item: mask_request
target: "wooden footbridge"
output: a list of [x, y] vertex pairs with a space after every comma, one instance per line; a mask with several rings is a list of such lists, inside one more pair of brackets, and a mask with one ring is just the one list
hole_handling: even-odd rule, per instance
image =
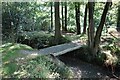
[[34, 51], [26, 50], [22, 50], [19, 52], [26, 54], [44, 54], [42, 55], [53, 54], [54, 56], [58, 56], [66, 53], [80, 48], [80, 47], [85, 44], [80, 43], [80, 41], [71, 41], [73, 42], [63, 44], [50, 47], [38, 50], [32, 50]]

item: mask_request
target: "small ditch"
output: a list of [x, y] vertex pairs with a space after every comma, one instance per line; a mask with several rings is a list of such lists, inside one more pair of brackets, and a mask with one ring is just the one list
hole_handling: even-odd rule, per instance
[[[110, 70], [107, 69], [101, 66], [97, 65], [97, 63], [96, 62], [95, 60], [93, 63], [96, 63], [96, 64], [92, 64], [88, 62], [82, 60], [86, 60], [84, 58], [86, 57], [82, 55], [81, 56], [79, 55], [82, 51], [78, 49], [78, 50], [73, 51], [62, 55], [57, 57], [59, 58], [58, 59], [60, 60], [66, 65], [71, 68], [72, 71], [74, 72], [75, 76], [73, 77], [78, 78], [105, 78], [103, 79], [110, 78], [116, 78], [114, 77], [113, 76]], [[115, 75], [120, 77], [120, 71], [117, 71], [117, 73]]]

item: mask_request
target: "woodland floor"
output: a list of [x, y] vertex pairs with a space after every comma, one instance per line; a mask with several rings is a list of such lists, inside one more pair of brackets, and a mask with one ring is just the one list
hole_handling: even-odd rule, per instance
[[[104, 69], [96, 65], [95, 65], [81, 61], [76, 59], [62, 56], [63, 57], [58, 57], [59, 59], [69, 67], [71, 68], [75, 75], [74, 77], [77, 78], [111, 78], [113, 77], [110, 71], [109, 69], [109, 71], [106, 69]], [[31, 51], [22, 50], [21, 53], [31, 54], [32, 53], [38, 53], [47, 54], [45, 53], [49, 54], [53, 52], [56, 53], [57, 53], [56, 51], [60, 52], [61, 51], [66, 49], [71, 48], [78, 46], [78, 45], [74, 43], [76, 43], [80, 44], [80, 42], [78, 41], [74, 41], [73, 43], [69, 43], [60, 45], [57, 45], [57, 47], [53, 46], [51, 49], [51, 47], [49, 48], [45, 48], [38, 51], [39, 50]], [[119, 76], [120, 74], [120, 72], [116, 72], [118, 73], [115, 75]]]
[[[111, 71], [100, 67], [101, 66], [94, 65], [80, 60], [72, 58], [61, 56], [63, 57], [59, 57], [59, 59], [63, 62], [69, 67], [70, 67], [75, 74], [75, 76], [73, 77], [78, 78], [105, 78], [103, 79], [109, 78], [113, 78], [113, 74], [112, 76]], [[117, 70], [116, 76], [119, 76], [120, 79], [120, 72], [118, 71]]]
[[[113, 75], [112, 75], [110, 70], [105, 69], [99, 66], [85, 62], [82, 61], [74, 58], [71, 58], [63, 56], [58, 56], [57, 58], [64, 63], [66, 63], [64, 64], [71, 68], [75, 75], [74, 78], [113, 78]], [[40, 54], [38, 53], [45, 54], [56, 53], [67, 49], [69, 48], [73, 48], [79, 46], [81, 43], [81, 45], [84, 44], [80, 42], [82, 41], [77, 40], [75, 41], [74, 41], [70, 43], [66, 43], [61, 45], [57, 45], [57, 47], [53, 46], [53, 47], [46, 48], [38, 50], [20, 50], [21, 53], [26, 54]], [[120, 78], [120, 71], [116, 71], [118, 72], [114, 75], [119, 76], [119, 80]]]

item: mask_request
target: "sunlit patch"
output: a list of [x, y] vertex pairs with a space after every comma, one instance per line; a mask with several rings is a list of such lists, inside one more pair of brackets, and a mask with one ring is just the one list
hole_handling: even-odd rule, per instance
[[14, 49], [16, 46], [12, 46], [8, 49], [10, 50]]
[[48, 76], [50, 77], [48, 78], [57, 78], [55, 77], [59, 78], [60, 76], [60, 74], [56, 72], [55, 74], [54, 72]]
[[26, 57], [29, 58], [35, 58], [39, 55], [37, 53], [33, 53], [31, 54], [30, 54]]
[[3, 47], [9, 46], [13, 44], [11, 43], [6, 43], [8, 44], [4, 44], [0, 46], [0, 48]]
[[10, 61], [5, 61], [3, 64], [5, 65], [6, 64], [10, 63]]

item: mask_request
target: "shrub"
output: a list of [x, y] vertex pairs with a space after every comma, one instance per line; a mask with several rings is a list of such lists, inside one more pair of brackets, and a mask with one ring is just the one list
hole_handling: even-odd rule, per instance
[[[39, 32], [36, 31], [32, 32], [25, 32], [21, 34], [19, 34], [17, 42], [20, 43], [28, 45], [32, 47], [33, 48], [34, 48], [38, 49], [47, 47], [51, 46], [56, 45], [54, 41], [55, 40], [55, 36], [54, 38], [53, 34], [48, 33], [41, 31]], [[61, 37], [61, 39], [59, 43], [60, 44], [68, 42], [70, 42], [67, 38], [63, 37]]]
[[49, 45], [49, 43], [48, 38], [52, 36], [51, 34], [48, 34], [42, 31], [40, 32], [34, 31], [36, 32], [25, 32], [21, 34], [19, 34], [17, 42], [20, 43], [28, 45], [32, 47], [33, 48], [38, 48], [36, 49], [43, 48]]
[[120, 66], [120, 50], [119, 41], [117, 40], [113, 40], [111, 44], [105, 45], [101, 48], [104, 50], [110, 50], [111, 52], [111, 54], [113, 54], [117, 56], [118, 60], [116, 63], [117, 63], [116, 66], [116, 67]]

